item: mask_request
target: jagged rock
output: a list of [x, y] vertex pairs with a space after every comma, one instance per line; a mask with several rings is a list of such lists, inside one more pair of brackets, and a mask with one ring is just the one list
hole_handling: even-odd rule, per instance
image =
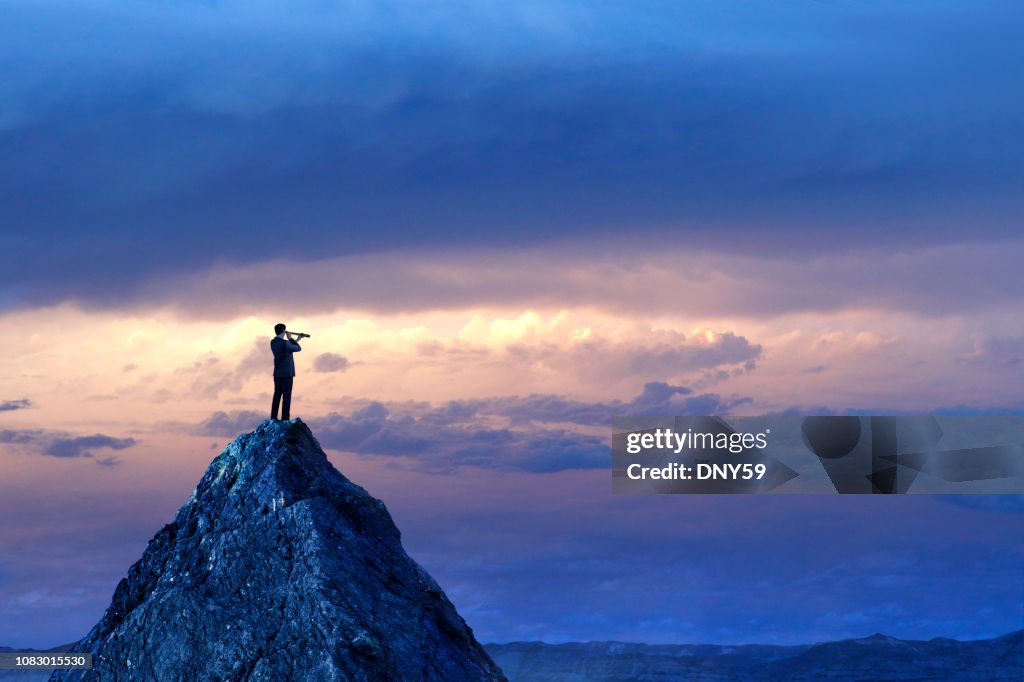
[[73, 650], [94, 653], [94, 670], [56, 672], [50, 680], [154, 681], [189, 680], [301, 681], [305, 680], [388, 681], [491, 681], [506, 680], [434, 580], [403, 551], [400, 535], [384, 505], [333, 468], [307, 426], [299, 420], [276, 422], [267, 420], [253, 433], [239, 436], [211, 465], [174, 521], [157, 533], [140, 559], [118, 586], [105, 616]]

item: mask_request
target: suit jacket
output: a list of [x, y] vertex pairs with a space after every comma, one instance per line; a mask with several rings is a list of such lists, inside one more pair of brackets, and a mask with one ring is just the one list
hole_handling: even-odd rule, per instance
[[274, 358], [274, 377], [295, 377], [295, 367], [292, 353], [302, 351], [298, 343], [278, 337], [275, 337], [271, 340], [270, 345]]

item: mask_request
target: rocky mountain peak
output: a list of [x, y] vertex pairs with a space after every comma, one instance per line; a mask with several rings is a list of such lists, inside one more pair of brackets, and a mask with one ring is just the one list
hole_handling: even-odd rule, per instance
[[333, 468], [308, 427], [298, 419], [290, 421], [265, 421], [253, 432], [239, 436], [211, 463], [194, 492], [173, 521], [158, 532], [142, 556], [118, 586], [105, 616], [73, 650], [94, 653], [94, 670], [56, 672], [51, 680], [207, 680], [496, 681], [505, 679], [435, 581], [403, 551], [399, 532], [383, 504]]

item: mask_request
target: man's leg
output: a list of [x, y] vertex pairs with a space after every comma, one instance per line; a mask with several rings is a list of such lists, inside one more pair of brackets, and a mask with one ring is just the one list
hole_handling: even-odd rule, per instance
[[[283, 378], [279, 377], [274, 377], [274, 388], [275, 386], [272, 402], [271, 420], [277, 420], [278, 411], [283, 392]], [[289, 402], [286, 402], [285, 409], [285, 415], [288, 414], [290, 399], [290, 389], [289, 391]]]
[[293, 384], [293, 377], [286, 377], [281, 378], [283, 391], [282, 420], [290, 420], [290, 407]]

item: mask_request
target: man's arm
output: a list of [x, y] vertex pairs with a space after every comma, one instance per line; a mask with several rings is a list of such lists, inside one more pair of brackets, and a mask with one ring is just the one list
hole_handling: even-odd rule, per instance
[[292, 339], [288, 339], [286, 343], [286, 349], [291, 352], [297, 352], [301, 351], [300, 345]]

